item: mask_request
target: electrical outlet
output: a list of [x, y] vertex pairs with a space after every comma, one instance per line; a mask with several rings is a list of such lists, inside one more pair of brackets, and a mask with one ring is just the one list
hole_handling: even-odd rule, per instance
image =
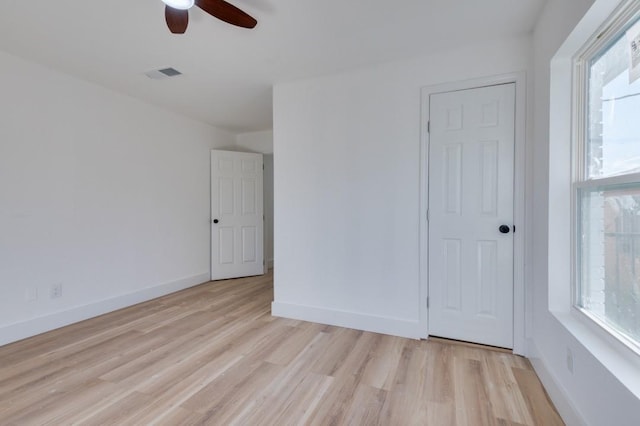
[[27, 302], [33, 302], [37, 300], [38, 298], [38, 292], [36, 287], [31, 287], [33, 288], [27, 288], [25, 294], [25, 298]]
[[573, 355], [571, 349], [567, 347], [566, 359], [566, 363], [568, 371], [572, 374], [573, 374], [574, 366], [574, 362]]
[[58, 298], [62, 297], [62, 283], [56, 283], [51, 285], [50, 292], [50, 296], [53, 300], [53, 298]]

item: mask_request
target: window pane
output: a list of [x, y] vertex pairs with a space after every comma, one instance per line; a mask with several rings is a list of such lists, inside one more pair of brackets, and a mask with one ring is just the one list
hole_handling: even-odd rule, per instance
[[577, 301], [578, 305], [622, 333], [640, 343], [640, 184], [583, 190], [578, 193], [581, 219], [581, 224], [579, 233], [580, 281]]
[[622, 32], [618, 38], [589, 63], [588, 90], [589, 94], [586, 157], [586, 178], [597, 178], [635, 172], [640, 172], [640, 81], [637, 77], [637, 70], [634, 66], [633, 46], [638, 47], [632, 38], [640, 27], [640, 21], [636, 20], [626, 31]]

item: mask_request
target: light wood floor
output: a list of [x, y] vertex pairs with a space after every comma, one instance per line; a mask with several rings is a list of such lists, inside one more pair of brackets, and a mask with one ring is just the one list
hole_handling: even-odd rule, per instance
[[341, 328], [270, 317], [272, 276], [209, 283], [0, 348], [0, 425], [85, 424], [103, 425], [158, 424], [287, 425], [291, 424], [348, 425], [560, 425], [561, 421], [527, 360], [504, 352], [440, 341], [418, 341]]

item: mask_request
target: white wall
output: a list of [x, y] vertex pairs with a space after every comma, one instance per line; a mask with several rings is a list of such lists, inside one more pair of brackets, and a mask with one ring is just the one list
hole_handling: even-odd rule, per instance
[[527, 70], [531, 63], [531, 39], [516, 39], [478, 45], [471, 44], [456, 51], [312, 79], [277, 85], [274, 91], [275, 213], [275, 293], [273, 314], [381, 332], [416, 337], [426, 333], [419, 326], [419, 276], [420, 90], [423, 86]]
[[273, 131], [270, 130], [238, 134], [235, 137], [235, 149], [243, 151], [260, 153], [264, 154], [264, 177], [263, 181], [264, 193], [264, 206], [265, 224], [264, 228], [265, 256], [269, 268], [273, 268], [274, 262], [274, 249], [273, 228], [274, 224], [273, 201], [274, 192], [273, 177], [273, 167], [274, 163], [273, 148]]
[[[566, 215], [566, 206], [549, 205], [549, 163], [550, 61], [557, 50], [593, 2], [589, 0], [549, 0], [537, 25], [534, 36], [535, 85], [534, 132], [534, 147], [533, 166], [534, 174], [533, 213], [534, 219], [533, 240], [532, 325], [529, 353], [535, 368], [567, 424], [614, 425], [626, 425], [637, 424], [640, 411], [640, 401], [635, 397], [574, 336], [549, 310], [549, 285], [568, 290], [569, 283], [562, 280], [548, 280], [548, 216]], [[566, 365], [567, 349], [573, 353], [574, 373], [570, 373]], [[555, 171], [553, 175], [568, 178], [569, 164], [561, 165], [562, 170]], [[563, 182], [551, 182], [552, 186], [567, 185]], [[567, 140], [561, 143], [571, 143]]]
[[273, 130], [265, 130], [256, 132], [242, 133], [235, 136], [235, 145], [240, 148], [253, 152], [267, 154], [273, 154]]
[[[209, 149], [234, 143], [232, 135], [34, 64], [0, 52], [0, 344], [21, 338], [207, 280], [209, 276]], [[62, 298], [50, 299], [48, 291], [53, 283], [62, 283]], [[27, 290], [37, 290], [38, 300], [26, 302]]]

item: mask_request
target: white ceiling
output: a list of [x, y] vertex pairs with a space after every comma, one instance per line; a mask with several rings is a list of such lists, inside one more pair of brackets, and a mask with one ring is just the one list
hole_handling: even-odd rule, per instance
[[[190, 10], [190, 25], [185, 35], [170, 35], [164, 20], [164, 4], [159, 0], [1, 0], [0, 5], [0, 50], [34, 61], [233, 132], [245, 132], [272, 128], [271, 88], [274, 83], [323, 74], [365, 65], [418, 56], [472, 42], [529, 34], [546, 0], [228, 0], [259, 20], [254, 30], [239, 29], [213, 18], [196, 8]], [[147, 71], [169, 66], [179, 69], [185, 75], [165, 80], [150, 80], [143, 73]]]

